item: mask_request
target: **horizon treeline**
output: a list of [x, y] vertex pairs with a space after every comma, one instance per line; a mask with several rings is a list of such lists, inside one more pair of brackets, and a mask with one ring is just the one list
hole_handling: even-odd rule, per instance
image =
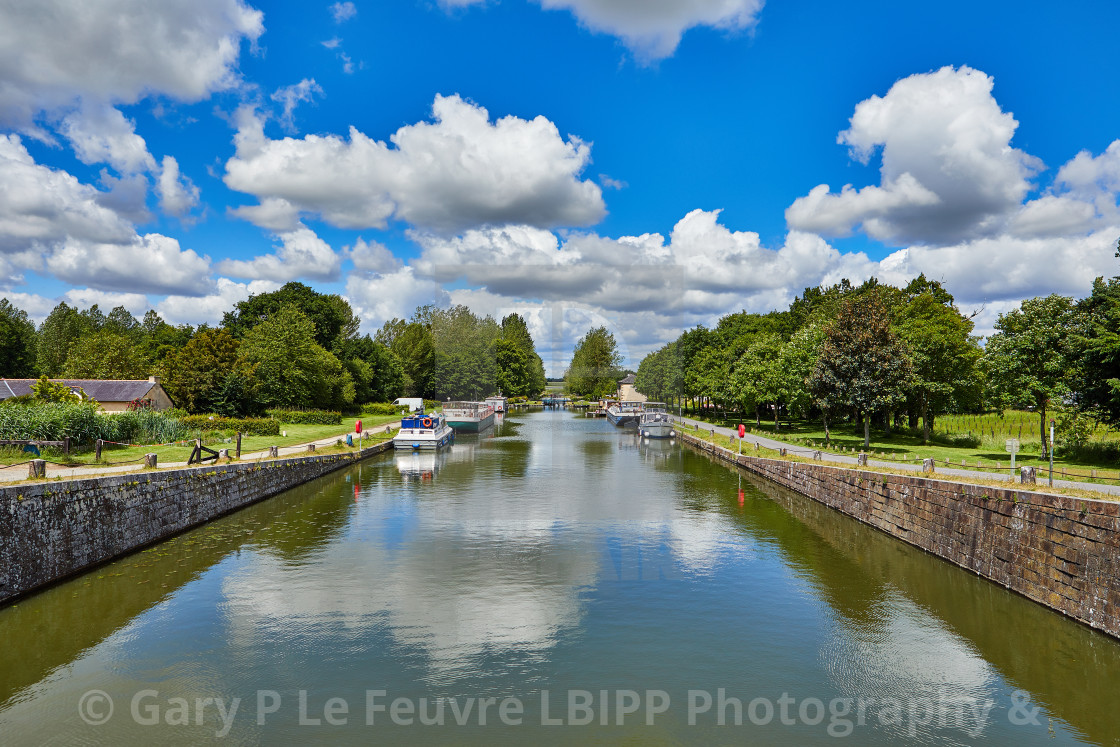
[[902, 289], [883, 284], [874, 278], [856, 287], [846, 279], [830, 287], [808, 288], [783, 311], [727, 314], [711, 329], [698, 325], [644, 358], [638, 366], [635, 387], [645, 395], [695, 410], [713, 406], [759, 420], [764, 412], [779, 427], [783, 416], [822, 420], [827, 438], [830, 422], [862, 422], [866, 447], [872, 421], [888, 433], [895, 427], [918, 428], [928, 443], [938, 415], [1014, 407], [1039, 412], [1039, 433], [1045, 432], [1048, 417], [1060, 410], [1064, 443], [1087, 441], [1097, 424], [1120, 425], [1120, 277], [1094, 280], [1090, 295], [1080, 300], [1055, 294], [1023, 300], [1020, 307], [999, 316], [994, 333], [983, 342], [973, 334], [973, 317], [960, 312], [946, 287], [921, 275]]
[[532, 396], [545, 388], [544, 368], [523, 317], [512, 313], [500, 321], [475, 315], [465, 306], [418, 308], [410, 320], [392, 319], [373, 335], [359, 335], [360, 322], [347, 301], [337, 294], [323, 294], [294, 281], [273, 292], [254, 295], [226, 311], [219, 326], [170, 325], [152, 310], [139, 320], [121, 305], [104, 314], [96, 304], [84, 310], [60, 302], [37, 328], [23, 310], [0, 298], [0, 378], [144, 379], [156, 374], [176, 405], [189, 412], [237, 416], [259, 414], [270, 408], [346, 410], [407, 395], [432, 399], [478, 399], [500, 390], [508, 396]]

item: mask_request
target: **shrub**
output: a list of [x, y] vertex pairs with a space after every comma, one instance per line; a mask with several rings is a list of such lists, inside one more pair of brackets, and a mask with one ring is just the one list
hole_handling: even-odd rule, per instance
[[229, 418], [220, 416], [200, 415], [190, 415], [181, 419], [191, 436], [198, 431], [206, 432], [221, 431], [240, 432], [245, 435], [280, 435], [280, 421], [270, 418]]
[[390, 403], [364, 403], [361, 408], [362, 415], [395, 415], [407, 412], [409, 408], [406, 406], [401, 406]]
[[970, 448], [975, 449], [981, 447], [981, 437], [967, 434], [931, 434], [931, 442], [942, 445], [958, 448]]
[[265, 412], [267, 416], [281, 423], [290, 424], [335, 425], [341, 424], [342, 415], [338, 411], [269, 409]]

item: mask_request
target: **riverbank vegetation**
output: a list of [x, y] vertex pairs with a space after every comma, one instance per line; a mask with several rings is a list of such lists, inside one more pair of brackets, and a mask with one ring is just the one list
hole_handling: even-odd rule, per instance
[[639, 366], [635, 388], [654, 399], [669, 401], [693, 414], [726, 422], [752, 421], [757, 429], [766, 417], [777, 434], [813, 438], [825, 445], [854, 436], [862, 447], [944, 449], [961, 459], [960, 450], [992, 458], [1013, 438], [1020, 441], [1021, 458], [1048, 458], [1050, 419], [1055, 420], [1057, 457], [1076, 464], [1120, 464], [1120, 367], [1120, 278], [1096, 280], [1088, 297], [1079, 301], [1056, 295], [1025, 300], [1020, 307], [999, 316], [993, 335], [982, 341], [973, 334], [974, 314], [964, 315], [943, 285], [920, 276], [901, 289], [870, 280], [857, 287], [845, 281], [831, 287], [806, 289], [786, 310], [760, 314], [741, 312], [723, 317], [713, 329], [697, 326], [646, 357]]
[[0, 378], [143, 379], [156, 374], [177, 407], [189, 413], [238, 417], [276, 411], [320, 410], [355, 413], [371, 403], [383, 403], [404, 396], [434, 400], [482, 398], [499, 390], [508, 395], [537, 396], [545, 387], [544, 368], [523, 318], [513, 313], [499, 321], [478, 316], [462, 305], [443, 310], [430, 305], [418, 308], [410, 320], [392, 319], [373, 335], [358, 335], [360, 321], [347, 301], [337, 294], [322, 294], [294, 281], [273, 292], [260, 294], [235, 304], [217, 327], [167, 324], [154, 310], [138, 320], [122, 306], [104, 314], [96, 304], [83, 311], [60, 302], [37, 329], [24, 311], [0, 299]]

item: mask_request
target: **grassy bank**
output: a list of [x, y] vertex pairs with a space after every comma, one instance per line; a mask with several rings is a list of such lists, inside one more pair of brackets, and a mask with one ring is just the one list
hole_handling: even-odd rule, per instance
[[[1016, 454], [1016, 466], [1034, 466], [1041, 473], [1049, 467], [1049, 462], [1041, 457], [1037, 414], [1009, 412], [1001, 421], [998, 415], [976, 416], [951, 416], [960, 422], [945, 424], [950, 428], [964, 426], [966, 430], [947, 433], [940, 420], [932, 442], [924, 445], [920, 434], [897, 430], [888, 435], [881, 430], [872, 429], [869, 453], [876, 459], [913, 462], [932, 457], [942, 466], [1010, 474], [1010, 454], [1004, 449], [1006, 438], [1017, 438], [1018, 429], [1022, 427], [1021, 451]], [[824, 429], [820, 422], [799, 421], [783, 422], [776, 432], [773, 421], [764, 421], [758, 426], [752, 420], [743, 421], [749, 432], [799, 445], [833, 453], [853, 454], [863, 450], [863, 427], [846, 424], [830, 427], [830, 448], [824, 449]], [[1120, 469], [1116, 462], [1076, 460], [1063, 455], [1059, 448], [1054, 458], [1055, 478], [1113, 484], [1120, 482]], [[699, 419], [721, 426], [735, 428], [741, 421], [737, 418], [704, 417]], [[1034, 440], [1028, 440], [1030, 417], [1034, 419]], [[967, 425], [976, 427], [969, 437]], [[980, 428], [985, 428], [985, 436], [979, 436]]]
[[[156, 453], [160, 463], [186, 462], [193, 448], [193, 442], [181, 442], [174, 445], [131, 445], [127, 446], [107, 445], [103, 448], [101, 461], [97, 462], [92, 447], [73, 452], [67, 457], [55, 449], [44, 449], [41, 458], [53, 462], [71, 465], [118, 465], [142, 461], [145, 454]], [[344, 418], [340, 425], [281, 425], [281, 431], [287, 435], [273, 436], [242, 436], [242, 455], [267, 450], [269, 446], [289, 447], [334, 437], [344, 440], [346, 435], [354, 433], [356, 418]], [[369, 444], [385, 438], [384, 425], [399, 423], [399, 416], [366, 415], [361, 418], [365, 431], [382, 430]], [[236, 445], [235, 433], [203, 434], [203, 445], [213, 449], [228, 448], [233, 452]], [[33, 455], [12, 449], [2, 449], [0, 453], [0, 465], [9, 465], [28, 461]]]
[[[1088, 490], [1048, 486], [1040, 473], [1038, 484], [1023, 486], [1016, 480], [1012, 482], [996, 479], [987, 480], [981, 477], [966, 477], [954, 475], [940, 475], [935, 472], [927, 477], [958, 483], [981, 486], [1006, 488], [1018, 486], [1033, 492], [1112, 501], [1120, 501], [1120, 496]], [[906, 476], [916, 476], [914, 471], [873, 465], [865, 467], [829, 462], [826, 466], [858, 472], [865, 472]], [[772, 459], [780, 459], [797, 462], [822, 464], [809, 458], [790, 454], [782, 457], [777, 450], [761, 447], [757, 450], [752, 446], [743, 448], [744, 454]], [[686, 425], [682, 430], [709, 443], [727, 448], [734, 448], [729, 442], [728, 437], [717, 434], [713, 437], [706, 430], [691, 428]]]

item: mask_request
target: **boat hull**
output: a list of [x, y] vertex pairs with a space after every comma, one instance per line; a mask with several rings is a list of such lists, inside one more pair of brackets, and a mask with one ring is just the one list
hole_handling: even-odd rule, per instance
[[477, 433], [493, 425], [496, 415], [492, 412], [481, 418], [460, 418], [448, 419], [447, 424], [457, 432], [462, 432]]
[[664, 421], [639, 423], [639, 432], [644, 437], [654, 439], [660, 439], [671, 438], [676, 435], [676, 430], [673, 423]]
[[454, 438], [454, 430], [443, 424], [440, 429], [415, 432], [399, 432], [393, 439], [394, 449], [415, 450], [438, 450], [450, 445]]
[[617, 426], [621, 426], [637, 422], [639, 418], [639, 413], [635, 412], [613, 412], [609, 409], [606, 414], [608, 421]]

